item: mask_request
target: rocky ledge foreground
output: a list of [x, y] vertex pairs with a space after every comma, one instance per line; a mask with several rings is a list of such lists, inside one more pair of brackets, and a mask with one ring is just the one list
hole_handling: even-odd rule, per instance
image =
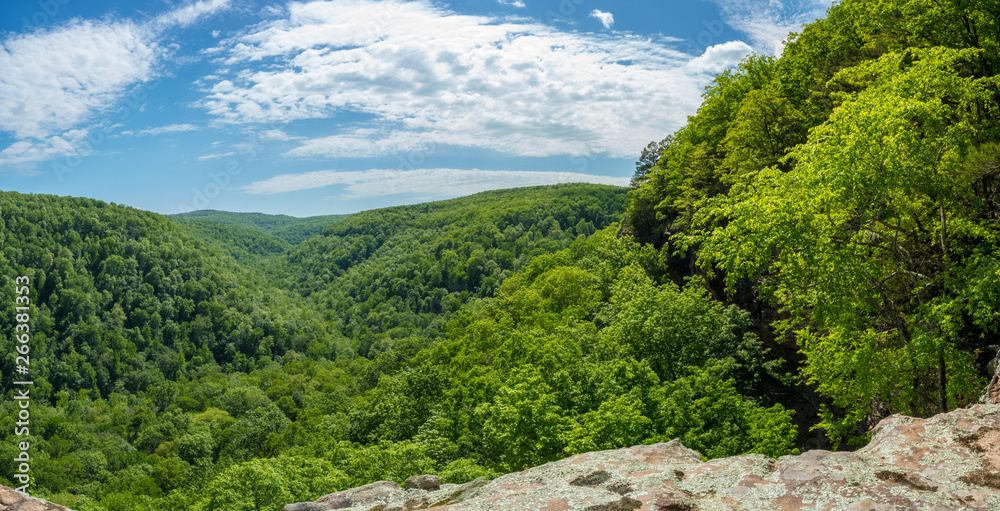
[[5, 486], [0, 485], [0, 511], [72, 511], [67, 508], [44, 500], [32, 497]]
[[[728, 510], [733, 509], [788, 510], [810, 509], [883, 510], [925, 509], [930, 510], [980, 509], [1000, 510], [1000, 405], [977, 405], [924, 420], [896, 415], [883, 420], [874, 431], [871, 444], [855, 452], [810, 451], [803, 454], [772, 459], [762, 455], [746, 455], [702, 462], [698, 453], [675, 442], [582, 454], [488, 481], [483, 479], [460, 485], [440, 485], [437, 476], [418, 476], [408, 479], [406, 490], [391, 482], [379, 482], [322, 497], [318, 501], [285, 505], [284, 511], [406, 511], [424, 509], [440, 511], [506, 510], [527, 511], [585, 510], [596, 511]], [[0, 511], [61, 511], [67, 509], [0, 486]]]
[[438, 485], [435, 476], [420, 476], [407, 481], [407, 490], [391, 482], [379, 482], [322, 497], [318, 501], [286, 505], [283, 511], [404, 511], [426, 509], [438, 511], [506, 510], [529, 511], [586, 510], [594, 511], [715, 510], [743, 509], [768, 510], [831, 509], [845, 510], [939, 510], [976, 509], [1000, 510], [1000, 405], [978, 405], [925, 419], [891, 415], [875, 428], [870, 444], [855, 452], [809, 451], [800, 455], [774, 459], [761, 455], [746, 455], [702, 462], [698, 453], [675, 442], [582, 454], [487, 481], [482, 479], [461, 485]]

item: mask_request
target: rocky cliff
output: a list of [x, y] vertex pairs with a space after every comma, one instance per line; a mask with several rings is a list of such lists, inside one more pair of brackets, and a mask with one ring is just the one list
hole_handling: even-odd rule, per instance
[[[406, 511], [424, 509], [440, 511], [506, 510], [527, 511], [587, 510], [591, 511], [718, 510], [740, 509], [779, 510], [820, 509], [857, 510], [944, 510], [967, 509], [1000, 510], [1000, 405], [982, 404], [925, 419], [891, 415], [876, 427], [871, 444], [855, 452], [809, 451], [800, 455], [773, 459], [760, 455], [747, 455], [702, 462], [698, 453], [675, 442], [582, 454], [488, 481], [478, 480], [461, 485], [440, 485], [437, 476], [416, 476], [409, 479], [405, 489], [392, 482], [380, 482], [324, 496], [316, 501], [285, 505], [283, 511]], [[0, 511], [45, 511], [67, 509], [0, 487]]]
[[927, 419], [893, 416], [882, 421], [874, 431], [872, 443], [855, 452], [808, 451], [803, 454], [772, 459], [762, 455], [747, 455], [702, 462], [698, 453], [676, 442], [581, 454], [488, 481], [480, 480], [461, 485], [438, 485], [435, 476], [411, 477], [405, 489], [392, 482], [380, 482], [324, 496], [314, 502], [285, 505], [284, 511], [405, 511], [423, 509], [441, 511], [506, 510], [529, 511], [586, 510], [592, 511], [717, 510], [739, 509], [782, 510], [817, 509], [860, 510], [892, 510], [915, 509], [940, 510], [971, 509], [1000, 510], [1000, 406], [991, 404], [962, 409]]

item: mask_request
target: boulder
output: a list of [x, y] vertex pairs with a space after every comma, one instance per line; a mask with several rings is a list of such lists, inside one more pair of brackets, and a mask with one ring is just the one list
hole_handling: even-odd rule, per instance
[[393, 495], [403, 491], [396, 482], [380, 481], [371, 484], [326, 495], [310, 503], [297, 503], [284, 506], [283, 511], [323, 511], [345, 509], [370, 509], [377, 506], [387, 504]]
[[440, 488], [440, 477], [435, 475], [420, 475], [418, 476], [412, 476], [405, 481], [405, 489], [412, 489], [429, 490], [432, 491]]
[[[339, 509], [374, 511], [398, 511], [424, 509], [444, 506], [473, 499], [481, 488], [488, 482], [484, 477], [461, 485], [451, 484], [440, 485], [440, 478], [436, 476], [414, 476], [407, 480], [408, 489], [400, 488], [396, 483], [383, 481], [344, 491], [327, 495], [313, 502], [289, 504], [283, 507], [283, 511], [325, 511]], [[410, 488], [410, 480], [414, 480], [417, 486]], [[428, 488], [420, 489], [419, 484], [424, 484]]]
[[0, 485], [0, 511], [73, 511], [68, 508], [38, 498], [32, 497], [26, 494], [5, 486]]
[[645, 511], [726, 509], [745, 510], [903, 510], [1000, 509], [1000, 405], [978, 405], [925, 419], [893, 415], [879, 423], [868, 446], [854, 452], [808, 451], [800, 455], [775, 458], [751, 454], [702, 462], [700, 454], [682, 445], [679, 441], [581, 454], [488, 481], [482, 479], [463, 485], [444, 485], [436, 490], [397, 489], [378, 502], [361, 502], [338, 508], [285, 508], [286, 510], [345, 509], [352, 511], [405, 511], [423, 509], [438, 511], [480, 511], [493, 510], [546, 511], [567, 510], [604, 511], [634, 510]]
[[979, 401], [982, 404], [989, 404], [1000, 405], [1000, 371], [997, 370], [1000, 365], [1000, 352], [998, 352], [994, 358], [988, 365], [988, 372], [992, 375], [991, 380], [984, 392]]

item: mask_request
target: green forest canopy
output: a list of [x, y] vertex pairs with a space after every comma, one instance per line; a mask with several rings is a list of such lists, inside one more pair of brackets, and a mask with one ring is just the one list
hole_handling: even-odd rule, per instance
[[998, 7], [994, 2], [844, 1], [790, 39], [781, 58], [750, 56], [735, 70], [720, 74], [706, 92], [703, 106], [674, 137], [655, 165], [631, 194], [625, 228], [640, 240], [655, 244], [674, 267], [695, 261], [706, 276], [721, 279], [728, 294], [747, 306], [780, 308], [776, 329], [781, 340], [795, 343], [802, 360], [801, 375], [828, 400], [820, 425], [834, 441], [865, 442], [867, 427], [890, 413], [925, 415], [970, 403], [983, 388], [983, 363], [996, 351], [1000, 262], [997, 257], [998, 209], [997, 81]]
[[[448, 201], [312, 219], [205, 211], [173, 218], [88, 200], [0, 192], [0, 300], [13, 304], [13, 277], [32, 276], [34, 492], [79, 510], [272, 509], [369, 482], [437, 472], [449, 483], [518, 470], [575, 453], [677, 439], [709, 458], [753, 452], [776, 456], [819, 445], [846, 449], [866, 442], [869, 427], [892, 412], [923, 416], [973, 403], [985, 383], [985, 363], [997, 351], [1000, 295], [998, 244], [1000, 153], [997, 138], [998, 6], [989, 2], [843, 1], [790, 38], [780, 59], [758, 55], [717, 76], [686, 126], [645, 148], [630, 190], [594, 185], [568, 185], [490, 192]], [[5, 400], [0, 451], [0, 483], [13, 474], [13, 404]], [[0, 349], [13, 354], [13, 321], [0, 317]], [[14, 356], [4, 355], [4, 374], [13, 370]]]

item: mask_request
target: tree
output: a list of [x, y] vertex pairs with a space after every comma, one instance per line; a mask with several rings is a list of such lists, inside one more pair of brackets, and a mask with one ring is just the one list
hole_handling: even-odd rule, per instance
[[837, 419], [828, 414], [822, 425], [835, 438], [852, 438], [857, 425], [891, 412], [924, 415], [969, 401], [978, 389], [969, 357], [956, 349], [956, 330], [949, 324], [963, 298], [957, 296], [955, 240], [975, 236], [979, 229], [965, 220], [961, 197], [970, 193], [959, 169], [975, 132], [971, 122], [985, 99], [982, 84], [955, 71], [977, 53], [939, 48], [888, 54], [837, 75], [844, 88], [862, 92], [841, 95], [842, 104], [788, 157], [797, 164], [788, 174], [772, 167], [743, 182], [727, 197], [717, 199], [700, 217], [701, 225], [722, 224], [693, 235], [688, 242], [701, 243], [701, 262], [723, 269], [730, 289], [741, 276], [755, 278], [763, 295], [781, 305], [792, 318], [779, 324], [784, 331], [795, 333], [806, 362], [802, 374], [847, 414]]
[[647, 175], [659, 162], [663, 154], [673, 142], [673, 135], [668, 135], [659, 142], [655, 141], [650, 142], [642, 151], [639, 160], [635, 163], [636, 170], [630, 182], [630, 188], [634, 190], [648, 179]]
[[484, 439], [500, 457], [500, 464], [506, 471], [517, 470], [556, 459], [564, 447], [564, 437], [568, 425], [550, 387], [545, 383], [535, 366], [527, 366], [511, 376], [509, 383], [500, 389], [492, 403], [484, 403], [477, 408], [476, 414], [483, 422]]
[[648, 438], [653, 426], [653, 421], [644, 415], [643, 404], [635, 393], [616, 396], [602, 403], [598, 409], [587, 413], [581, 419], [582, 424], [577, 426], [566, 434], [567, 445], [566, 454], [575, 454], [592, 451], [613, 449], [641, 444]]
[[662, 431], [661, 441], [679, 438], [684, 445], [698, 451], [707, 459], [750, 453], [758, 453], [773, 457], [798, 453], [794, 447], [797, 433], [796, 428], [791, 419], [793, 413], [776, 404], [768, 408], [756, 404], [742, 396], [736, 390], [734, 380], [725, 378], [725, 366], [732, 361], [714, 361], [701, 368], [689, 367], [686, 375], [665, 385], [659, 398], [660, 406], [657, 422]]
[[209, 510], [256, 511], [278, 511], [288, 503], [314, 500], [323, 495], [348, 487], [348, 478], [344, 473], [336, 469], [327, 461], [319, 459], [289, 456], [274, 458], [252, 460], [232, 466], [223, 471], [210, 482], [206, 492], [208, 502], [205, 508]]
[[622, 271], [614, 285], [607, 316], [611, 323], [601, 332], [602, 337], [621, 346], [631, 348], [631, 353], [635, 358], [647, 361], [662, 381], [671, 381], [683, 375], [688, 366], [703, 366], [710, 358], [720, 359], [732, 356], [747, 345], [749, 340], [742, 330], [750, 325], [746, 313], [732, 306], [727, 313], [719, 303], [708, 299], [702, 286], [692, 283], [681, 289], [671, 282], [656, 287], [640, 267], [630, 266]]

